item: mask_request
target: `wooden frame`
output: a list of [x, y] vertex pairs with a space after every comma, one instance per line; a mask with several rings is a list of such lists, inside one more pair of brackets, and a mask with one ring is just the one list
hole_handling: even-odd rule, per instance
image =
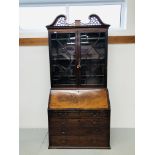
[[[108, 32], [108, 28], [106, 29], [100, 28], [96, 29], [92, 28], [86, 29], [87, 28], [72, 29], [72, 34], [75, 34], [75, 70], [74, 68], [75, 72], [76, 79], [74, 80], [78, 81], [74, 84], [70, 84], [70, 83], [63, 85], [65, 84], [58, 84], [54, 83], [53, 78], [55, 77], [52, 74], [52, 68], [53, 63], [52, 56], [52, 44], [54, 44], [55, 43], [51, 43], [52, 38], [51, 34], [55, 34], [56, 31], [58, 35], [59, 34], [67, 34], [69, 32], [70, 34], [70, 29], [65, 29], [65, 30], [61, 28], [62, 29], [57, 29], [54, 31], [48, 31], [49, 35], [49, 45], [50, 57], [51, 73], [50, 71], [51, 77], [51, 88], [56, 87], [81, 87], [85, 88], [90, 87], [107, 87], [107, 46]], [[80, 74], [81, 70], [81, 67], [77, 67], [80, 66], [81, 58], [81, 51], [80, 34], [83, 33], [93, 33], [98, 34], [98, 32], [100, 32], [99, 35], [102, 31], [102, 34], [104, 34], [105, 39], [102, 44], [105, 44], [104, 48], [105, 50], [105, 58], [101, 61], [105, 61], [104, 64], [104, 70], [102, 74], [104, 74], [104, 77], [101, 78], [103, 78], [102, 85], [101, 82], [98, 86], [98, 84], [85, 84], [80, 82], [82, 77], [81, 77], [82, 75]]]

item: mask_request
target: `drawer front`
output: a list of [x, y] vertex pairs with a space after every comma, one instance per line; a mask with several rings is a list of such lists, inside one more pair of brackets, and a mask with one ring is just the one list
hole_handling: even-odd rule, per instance
[[102, 118], [96, 119], [57, 119], [51, 118], [49, 121], [49, 126], [52, 127], [58, 128], [60, 127], [64, 128], [63, 127], [71, 128], [69, 127], [104, 127], [109, 125], [110, 124], [109, 119], [100, 119]]
[[61, 136], [65, 135], [66, 136], [72, 135], [73, 136], [78, 136], [93, 135], [97, 135], [104, 136], [105, 133], [108, 133], [108, 128], [102, 128], [104, 127], [100, 128], [102, 127], [98, 128], [100, 127], [96, 128], [51, 128], [49, 133], [50, 135]]
[[60, 118], [64, 119], [65, 118], [88, 118], [86, 117], [95, 118], [99, 118], [97, 117], [105, 118], [109, 118], [110, 116], [110, 111], [108, 110], [103, 110], [105, 111], [101, 110], [69, 110], [71, 111], [63, 110], [49, 110], [49, 117]]
[[79, 137], [77, 136], [50, 136], [49, 143], [49, 145], [54, 146], [78, 146], [79, 144]]
[[[104, 145], [101, 147], [106, 147], [105, 144], [108, 145], [108, 142], [110, 138], [110, 111], [72, 111], [74, 112], [68, 111], [70, 112], [62, 111], [50, 111], [49, 116], [49, 136], [50, 144], [56, 146], [82, 146], [93, 146], [99, 146], [99, 144], [100, 144]], [[92, 137], [98, 137], [97, 139]], [[91, 136], [92, 139], [88, 138]]]
[[96, 146], [101, 147], [109, 147], [109, 141], [110, 143], [109, 136], [105, 135], [103, 136], [81, 136], [80, 139], [80, 146], [89, 146], [87, 147], [91, 146], [96, 147], [94, 146], [98, 147]]
[[51, 136], [50, 141], [49, 139], [49, 144], [52, 146], [58, 146], [60, 147], [62, 146], [75, 147], [73, 146], [78, 147], [92, 147], [90, 146], [96, 147], [94, 146], [99, 147], [109, 147], [109, 137], [93, 136]]

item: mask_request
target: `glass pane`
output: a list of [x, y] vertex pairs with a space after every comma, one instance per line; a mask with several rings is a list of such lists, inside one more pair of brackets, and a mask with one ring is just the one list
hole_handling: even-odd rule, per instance
[[75, 34], [73, 33], [52, 33], [51, 36], [51, 47], [50, 52], [51, 66], [52, 74], [51, 72], [52, 81], [53, 85], [74, 85], [76, 84], [76, 80], [75, 63]]
[[105, 37], [105, 33], [82, 33], [80, 34], [81, 52], [81, 84], [88, 85], [103, 85], [105, 81], [104, 82], [105, 76], [105, 68], [106, 50]]
[[104, 59], [105, 55], [105, 33], [81, 33], [80, 37], [81, 43], [81, 59], [89, 59], [93, 60]]

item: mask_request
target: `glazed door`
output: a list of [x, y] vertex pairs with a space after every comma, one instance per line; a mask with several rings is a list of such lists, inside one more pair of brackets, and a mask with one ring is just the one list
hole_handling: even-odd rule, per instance
[[80, 83], [81, 86], [101, 86], [106, 87], [107, 80], [106, 82], [107, 77], [106, 73], [107, 59], [106, 32], [93, 32], [95, 33], [89, 32], [81, 32], [80, 34], [79, 32], [80, 44], [80, 57], [79, 55], [80, 61], [79, 63], [80, 67], [80, 71], [79, 75]]
[[72, 86], [77, 86], [77, 82], [76, 63], [76, 33], [64, 33], [59, 32], [57, 33], [50, 33], [50, 42], [49, 40], [50, 48], [50, 64], [51, 72], [50, 70], [51, 76], [51, 87], [55, 87]]

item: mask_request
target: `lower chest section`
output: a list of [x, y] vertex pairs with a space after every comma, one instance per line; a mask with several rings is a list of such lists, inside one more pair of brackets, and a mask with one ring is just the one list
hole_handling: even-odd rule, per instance
[[50, 110], [49, 112], [48, 110], [48, 116], [49, 122], [48, 120], [49, 132], [49, 148], [60, 147], [64, 148], [66, 147], [70, 148], [71, 147], [93, 147], [97, 148], [98, 147], [109, 148], [110, 146], [110, 110], [98, 111], [87, 110], [83, 111], [54, 111]]

